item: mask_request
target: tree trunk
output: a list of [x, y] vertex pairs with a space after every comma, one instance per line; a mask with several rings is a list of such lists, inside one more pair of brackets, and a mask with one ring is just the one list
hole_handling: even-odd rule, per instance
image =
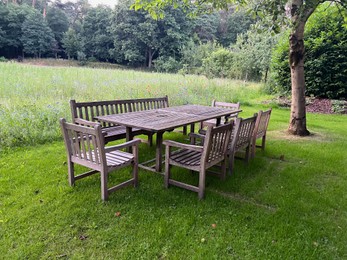
[[148, 53], [147, 51], [148, 55], [148, 68], [150, 69], [152, 66], [152, 57], [153, 57], [151, 48], [148, 48]]
[[305, 90], [304, 60], [305, 49], [304, 48], [304, 30], [306, 22], [309, 16], [314, 10], [304, 10], [308, 12], [300, 12], [299, 10], [303, 3], [302, 0], [293, 0], [291, 7], [291, 12], [293, 27], [292, 31], [289, 38], [289, 44], [290, 48], [289, 59], [291, 74], [291, 87], [292, 91], [291, 112], [289, 125], [288, 132], [293, 135], [306, 136], [310, 134], [306, 126], [306, 113]]

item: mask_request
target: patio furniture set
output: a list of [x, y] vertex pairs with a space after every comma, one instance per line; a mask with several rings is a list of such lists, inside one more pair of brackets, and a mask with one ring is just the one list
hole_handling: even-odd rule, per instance
[[[165, 162], [165, 170], [164, 183], [165, 187], [173, 185], [197, 192], [201, 200], [205, 194], [205, 179], [209, 169], [213, 166], [218, 166], [219, 170], [217, 174], [222, 179], [226, 179], [227, 168], [230, 174], [233, 172], [235, 152], [246, 149], [245, 162], [255, 156], [256, 140], [262, 138], [261, 149], [265, 149], [266, 131], [271, 113], [271, 109], [265, 112], [260, 111], [252, 117], [244, 119], [237, 117], [240, 111], [240, 104], [213, 101], [212, 106], [188, 105], [169, 107], [168, 96], [157, 98], [153, 98], [88, 102], [82, 102], [70, 101], [72, 123], [68, 123], [65, 119], [60, 119], [61, 128], [63, 133], [67, 154], [69, 183], [74, 186], [75, 180], [100, 172], [101, 176], [101, 198], [106, 201], [111, 193], [125, 186], [132, 185], [136, 187], [138, 183], [138, 167], [161, 173], [163, 162]], [[156, 158], [146, 162], [139, 163], [139, 144], [142, 140], [134, 137], [138, 135], [148, 135], [148, 143], [151, 147], [154, 133], [156, 136]], [[170, 168], [176, 166], [199, 172], [199, 185], [195, 186], [172, 179]], [[132, 178], [111, 188], [108, 184], [108, 174], [114, 170], [130, 165], [132, 166]], [[169, 140], [163, 141], [163, 134], [167, 131], [171, 131], [182, 126], [185, 133], [188, 125], [190, 128], [190, 145]], [[75, 163], [88, 167], [92, 170], [76, 176], [73, 168]], [[112, 146], [105, 146], [108, 142], [126, 138], [126, 143]], [[195, 127], [198, 122], [200, 128], [195, 134]], [[165, 144], [165, 158], [163, 154], [163, 148]]]

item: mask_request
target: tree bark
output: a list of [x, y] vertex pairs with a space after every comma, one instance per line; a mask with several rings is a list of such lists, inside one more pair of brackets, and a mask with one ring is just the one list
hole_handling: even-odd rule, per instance
[[304, 60], [304, 39], [303, 41], [304, 34], [304, 30], [305, 22], [299, 22], [303, 24], [298, 26], [296, 30], [291, 33], [289, 38], [290, 48], [289, 60], [290, 64], [291, 76], [292, 93], [291, 110], [290, 122], [288, 130], [290, 134], [296, 135], [305, 136], [310, 134], [306, 126], [306, 113], [305, 90]]
[[304, 58], [305, 53], [304, 42], [304, 32], [306, 21], [318, 5], [318, 2], [315, 7], [311, 5], [308, 9], [303, 6], [303, 0], [292, 0], [290, 6], [290, 12], [293, 28], [289, 38], [289, 59], [291, 74], [292, 101], [291, 104], [291, 112], [288, 132], [293, 135], [306, 136], [311, 133], [307, 130], [306, 121], [306, 113], [305, 90]]

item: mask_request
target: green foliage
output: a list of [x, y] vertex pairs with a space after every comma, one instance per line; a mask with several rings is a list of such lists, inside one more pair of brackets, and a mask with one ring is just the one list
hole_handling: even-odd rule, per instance
[[7, 59], [5, 57], [1, 56], [0, 57], [0, 62], [7, 62]]
[[22, 33], [21, 40], [23, 43], [23, 48], [24, 52], [28, 54], [32, 54], [36, 57], [41, 57], [41, 54], [47, 53], [47, 52], [51, 51], [54, 43], [54, 36], [52, 31], [49, 27], [47, 23], [43, 18], [41, 14], [36, 11], [27, 16], [22, 26]]
[[112, 36], [109, 31], [111, 24], [111, 19], [112, 9], [105, 6], [99, 6], [89, 10], [83, 21], [81, 37], [82, 37], [84, 44], [84, 48], [85, 52], [88, 57], [94, 57], [99, 60], [103, 61], [107, 61], [110, 57], [109, 53], [113, 46], [113, 40]]
[[77, 58], [77, 54], [78, 52], [83, 50], [82, 41], [80, 37], [76, 32], [76, 31], [70, 28], [64, 35], [62, 40], [63, 46], [65, 49], [65, 51], [68, 56], [68, 58]]
[[234, 61], [232, 69], [230, 73], [231, 77], [238, 79], [250, 80], [259, 81], [263, 78], [265, 82], [267, 79], [267, 75], [270, 65], [272, 49], [275, 44], [277, 40], [276, 36], [267, 31], [258, 31], [256, 27], [252, 27], [247, 33], [239, 35], [236, 43], [232, 46], [232, 50], [234, 54]]
[[[305, 63], [306, 95], [312, 95], [322, 97], [326, 97], [334, 99], [343, 98], [347, 98], [347, 74], [345, 73], [347, 69], [347, 29], [343, 18], [340, 14], [337, 6], [328, 4], [320, 6], [309, 20], [307, 26], [307, 30], [305, 36], [305, 48], [306, 52]], [[285, 34], [276, 48], [272, 60], [272, 78], [271, 89], [275, 91], [289, 92], [291, 84], [290, 81], [290, 70], [288, 62], [289, 45], [287, 35]]]
[[172, 57], [161, 56], [155, 60], [154, 63], [154, 68], [159, 72], [166, 72], [175, 73], [179, 71], [180, 68], [181, 70], [181, 64], [176, 60]]
[[47, 21], [47, 22], [53, 33], [56, 40], [60, 47], [61, 46], [63, 37], [65, 32], [68, 30], [69, 26], [68, 19], [65, 13], [65, 12], [58, 8], [54, 7], [48, 9], [46, 17]]
[[201, 74], [203, 71], [203, 67], [202, 67], [204, 59], [208, 58], [211, 53], [219, 48], [218, 44], [215, 42], [208, 42], [204, 44], [199, 43], [201, 42], [195, 43], [191, 40], [186, 45], [182, 47], [181, 52], [182, 57], [180, 63], [182, 64], [182, 68], [180, 72], [184, 74]]
[[238, 35], [246, 33], [249, 29], [251, 25], [255, 22], [251, 15], [244, 10], [243, 9], [239, 10], [235, 10], [231, 9], [230, 11], [221, 11], [220, 15], [222, 19], [221, 20], [218, 36], [218, 40], [223, 46], [228, 47], [232, 44], [236, 43]]
[[222, 47], [221, 47], [211, 53], [207, 58], [203, 60], [203, 64], [204, 74], [205, 74], [209, 77], [219, 77], [223, 78], [228, 76], [232, 67], [233, 59], [233, 53], [229, 50]]
[[13, 57], [17, 57], [17, 55], [22, 55], [21, 51], [23, 47], [21, 39], [22, 33], [22, 25], [24, 21], [29, 14], [34, 10], [27, 5], [18, 5], [9, 3], [8, 5], [0, 4], [0, 55], [2, 55], [9, 58]]
[[180, 9], [167, 8], [166, 15], [164, 20], [155, 20], [144, 11], [135, 11], [129, 9], [130, 4], [125, 1], [115, 7], [111, 31], [114, 38], [114, 48], [111, 53], [114, 59], [121, 63], [125, 63], [136, 66], [147, 64], [150, 68], [154, 59], [160, 56], [169, 56], [174, 57], [179, 54], [179, 50], [188, 40], [189, 33], [191, 29], [188, 19], [182, 13]]

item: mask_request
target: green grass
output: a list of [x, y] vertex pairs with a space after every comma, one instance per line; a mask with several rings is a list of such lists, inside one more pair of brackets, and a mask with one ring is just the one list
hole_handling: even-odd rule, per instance
[[61, 139], [60, 129], [57, 123], [60, 117], [64, 117], [71, 121], [71, 115], [69, 105], [69, 99], [75, 99], [79, 101], [106, 100], [161, 96], [168, 95], [170, 105], [189, 104], [202, 104], [209, 105], [213, 98], [228, 101], [240, 101], [242, 105], [249, 104], [253, 101], [257, 104], [259, 97], [265, 97], [261, 92], [259, 84], [219, 79], [208, 79], [202, 76], [188, 76], [168, 74], [150, 73], [126, 70], [97, 69], [69, 67], [46, 67], [12, 63], [0, 63], [0, 150], [4, 150], [10, 147], [38, 144]]
[[[0, 258], [7, 259], [67, 258], [120, 259], [327, 259], [347, 259], [347, 201], [346, 116], [307, 114], [308, 128], [314, 135], [304, 138], [296, 138], [286, 135], [285, 130], [288, 124], [289, 110], [275, 108], [270, 121], [266, 152], [257, 151], [256, 158], [247, 165], [237, 159], [234, 174], [223, 182], [212, 176], [207, 177], [206, 200], [199, 201], [196, 193], [175, 187], [164, 189], [162, 176], [141, 169], [139, 173], [140, 184], [138, 189], [128, 187], [111, 194], [109, 202], [102, 202], [100, 196], [100, 181], [98, 175], [79, 180], [74, 188], [68, 185], [65, 148], [57, 133], [49, 143], [11, 148], [1, 154], [0, 161]], [[131, 88], [138, 90], [138, 96], [150, 96], [146, 89], [147, 83], [156, 80], [166, 83], [149, 84], [151, 92], [158, 91], [157, 96], [168, 94], [171, 104], [193, 103], [208, 104], [213, 97], [228, 101], [236, 97], [244, 101], [242, 116], [251, 115], [260, 108], [257, 87], [252, 84], [239, 89], [235, 88], [234, 83], [220, 80], [209, 81], [201, 77], [183, 77], [175, 75], [148, 74], [136, 72], [82, 69], [44, 68], [21, 66], [14, 64], [0, 65], [1, 110], [18, 108], [21, 101], [26, 105], [34, 100], [35, 91], [40, 91], [44, 97], [36, 95], [35, 110], [30, 110], [39, 130], [44, 131], [37, 114], [49, 103], [58, 110], [57, 117], [68, 115], [68, 99], [73, 97], [79, 100], [136, 97], [127, 91]], [[173, 167], [174, 176], [193, 184], [197, 182], [197, 175]], [[119, 182], [129, 177], [130, 169], [126, 168], [109, 175], [110, 183]], [[153, 157], [155, 150], [141, 143], [140, 152], [140, 162]], [[106, 78], [122, 81], [124, 88], [109, 86], [113, 93], [105, 93]], [[185, 137], [178, 133], [166, 133], [163, 138], [185, 141]], [[53, 75], [61, 77], [65, 83], [57, 86], [51, 83]], [[15, 79], [6, 74], [26, 74], [30, 80]], [[175, 91], [182, 91], [182, 82], [186, 82], [186, 95], [180, 99]], [[126, 82], [132, 73], [138, 77], [142, 84]], [[79, 94], [74, 81], [86, 88]], [[12, 87], [18, 85], [20, 90], [17, 98]], [[93, 88], [93, 79], [99, 79], [98, 88]], [[61, 91], [61, 95], [46, 95]], [[83, 167], [77, 167], [78, 172], [83, 172]], [[52, 116], [52, 125], [57, 123]], [[116, 212], [122, 213], [117, 218]]]

